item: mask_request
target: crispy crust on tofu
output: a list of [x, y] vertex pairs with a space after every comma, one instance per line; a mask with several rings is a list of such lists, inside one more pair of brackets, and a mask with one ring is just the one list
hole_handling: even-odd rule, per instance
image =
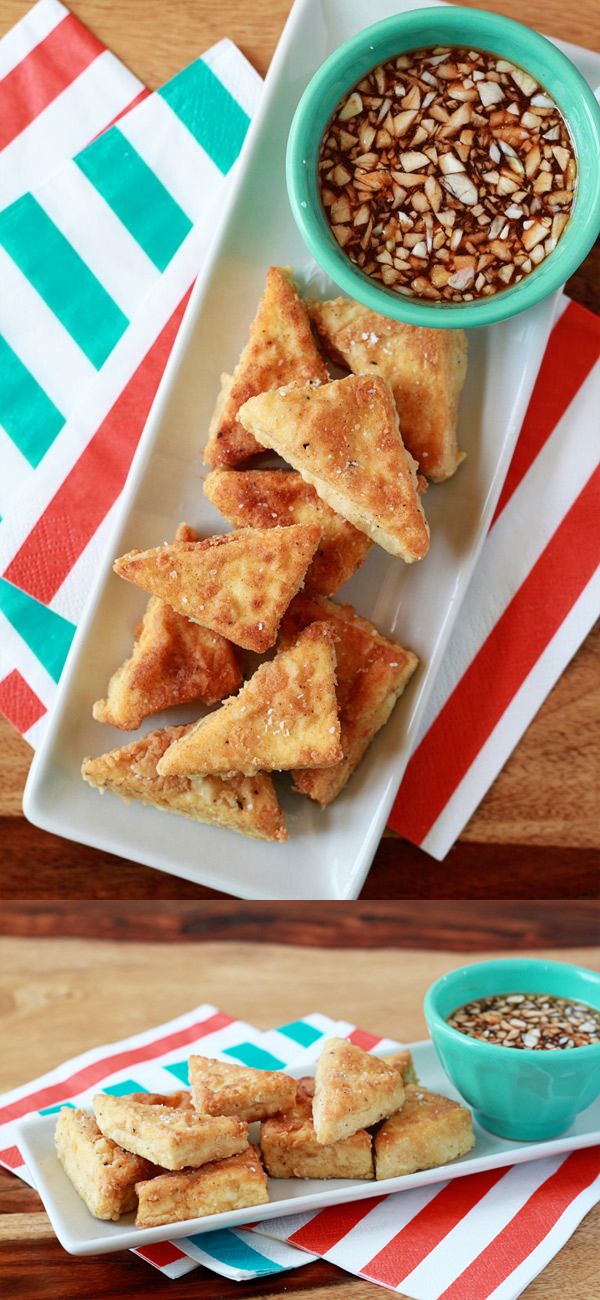
[[296, 1082], [283, 1073], [245, 1067], [199, 1056], [190, 1056], [189, 1070], [193, 1101], [196, 1110], [202, 1114], [236, 1116], [248, 1122], [263, 1119], [293, 1105], [296, 1094]]
[[316, 620], [329, 620], [336, 634], [337, 676], [336, 690], [339, 709], [343, 758], [335, 766], [320, 770], [293, 770], [294, 789], [322, 804], [328, 804], [337, 797], [360, 762], [376, 733], [388, 720], [397, 701], [418, 665], [417, 655], [380, 635], [370, 621], [358, 616], [351, 605], [338, 605], [324, 598], [305, 596], [301, 594], [292, 602], [282, 622], [280, 644], [284, 647], [296, 640], [301, 630]]
[[294, 1109], [266, 1120], [261, 1124], [260, 1141], [265, 1167], [272, 1178], [373, 1179], [374, 1175], [371, 1134], [362, 1129], [345, 1138], [324, 1147], [317, 1141], [311, 1111], [311, 1100], [305, 1096], [304, 1104], [300, 1100]]
[[384, 549], [408, 563], [424, 558], [429, 546], [429, 531], [418, 491], [416, 462], [403, 446], [393, 394], [384, 379], [353, 375], [320, 387], [290, 386], [252, 398], [240, 409], [240, 419], [262, 445], [278, 452], [314, 486], [321, 498]]
[[236, 697], [225, 702], [220, 709], [201, 720], [180, 740], [174, 743], [158, 764], [158, 772], [165, 775], [190, 772], [241, 772], [252, 774], [260, 771], [289, 769], [297, 766], [299, 753], [303, 767], [319, 767], [338, 762], [342, 754], [335, 688], [335, 658], [334, 639], [329, 623], [314, 623], [298, 637], [295, 644], [258, 668]]
[[55, 1145], [58, 1158], [71, 1182], [93, 1216], [105, 1221], [117, 1221], [121, 1215], [136, 1208], [137, 1200], [135, 1183], [152, 1175], [153, 1167], [150, 1162], [121, 1148], [117, 1143], [102, 1134], [94, 1118], [82, 1110], [65, 1107], [60, 1111], [55, 1130]]
[[160, 776], [157, 771], [157, 764], [170, 745], [190, 731], [190, 726], [166, 728], [149, 733], [128, 745], [113, 750], [98, 757], [85, 759], [81, 770], [83, 778], [102, 793], [107, 790], [119, 795], [125, 802], [135, 799], [161, 810], [185, 816], [200, 822], [217, 825], [257, 839], [285, 840], [287, 836], [284, 820], [271, 779], [267, 774], [258, 774], [250, 778], [240, 775], [225, 778], [217, 776]]
[[375, 1137], [376, 1179], [398, 1177], [421, 1170], [440, 1166], [455, 1160], [472, 1149], [475, 1143], [470, 1111], [452, 1100], [428, 1091], [419, 1085], [407, 1084], [403, 1108], [386, 1120]]
[[[169, 707], [194, 700], [210, 705], [224, 698], [238, 688], [242, 678], [234, 646], [223, 637], [179, 614], [165, 602], [153, 596], [148, 603], [143, 619], [138, 629], [132, 653], [114, 673], [109, 681], [106, 699], [97, 700], [93, 706], [93, 718], [124, 730], [136, 730], [145, 717]], [[196, 542], [199, 534], [183, 522], [177, 529], [174, 542]]]
[[340, 1140], [363, 1128], [367, 1128], [395, 1112], [403, 1104], [404, 1090], [402, 1078], [397, 1070], [344, 1039], [332, 1038], [325, 1043], [316, 1069], [313, 1114], [317, 1141], [324, 1145]]
[[380, 315], [351, 300], [340, 298], [329, 302], [310, 301], [307, 305], [318, 339], [327, 355], [356, 374], [380, 377], [390, 385], [397, 406], [403, 442], [418, 463], [421, 472], [434, 481], [442, 481], [453, 474], [465, 456], [458, 448], [456, 431], [459, 400], [466, 374], [467, 360], [467, 340], [463, 331], [433, 329], [412, 326]]
[[233, 376], [225, 374], [221, 378], [221, 389], [211, 422], [204, 460], [212, 466], [233, 466], [262, 451], [261, 447], [237, 419], [239, 409], [247, 399], [257, 394], [291, 382], [327, 381], [329, 376], [325, 364], [316, 347], [305, 307], [297, 295], [289, 268], [271, 267], [267, 273], [265, 288], [254, 320], [250, 328], [249, 340], [243, 350]]
[[243, 1151], [248, 1141], [248, 1125], [235, 1117], [199, 1116], [195, 1110], [185, 1107], [135, 1102], [128, 1096], [117, 1097], [101, 1093], [94, 1096], [93, 1102], [97, 1123], [102, 1132], [123, 1147], [166, 1169], [175, 1170], [190, 1167], [196, 1168], [212, 1161], [223, 1159]]
[[[148, 603], [141, 625], [136, 631], [136, 637], [132, 653], [114, 673], [108, 684], [107, 697], [94, 703], [92, 712], [95, 719], [125, 730], [137, 730], [144, 718], [169, 707], [196, 700], [210, 706], [238, 689], [242, 676], [233, 645], [221, 635], [189, 620], [154, 595]], [[175, 535], [175, 542], [193, 542], [198, 540], [198, 534], [186, 524], [180, 524]]]
[[407, 1048], [384, 1058], [386, 1063], [399, 1071], [405, 1084], [418, 1084], [418, 1079], [415, 1070], [414, 1063], [411, 1052]]
[[113, 567], [120, 576], [165, 600], [174, 609], [247, 649], [262, 653], [274, 644], [282, 615], [301, 585], [320, 540], [320, 526], [313, 524], [265, 530], [246, 528], [195, 543], [174, 543], [144, 551], [133, 551], [117, 559]]
[[230, 1158], [204, 1165], [201, 1169], [161, 1175], [149, 1181], [139, 1182], [136, 1189], [139, 1200], [136, 1227], [146, 1228], [263, 1204], [269, 1201], [268, 1182], [258, 1153], [253, 1146], [248, 1146], [243, 1152]]
[[173, 1109], [193, 1109], [192, 1099], [190, 1090], [180, 1090], [169, 1094], [141, 1093], [136, 1093], [128, 1094], [128, 1099], [134, 1102], [151, 1106], [162, 1106], [169, 1107]]
[[254, 471], [217, 470], [210, 472], [204, 484], [205, 495], [236, 528], [247, 526], [269, 528], [297, 523], [317, 523], [321, 530], [321, 539], [304, 581], [304, 591], [332, 595], [362, 565], [372, 545], [370, 539], [320, 499], [314, 487], [295, 471], [270, 470]]

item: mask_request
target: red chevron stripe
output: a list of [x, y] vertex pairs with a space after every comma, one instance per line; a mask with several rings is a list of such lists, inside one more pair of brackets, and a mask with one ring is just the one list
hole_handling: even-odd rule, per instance
[[410, 760], [390, 817], [390, 826], [416, 844], [421, 843], [441, 813], [515, 695], [600, 564], [600, 535], [596, 526], [600, 510], [600, 471], [592, 476], [556, 530], [553, 537], [480, 648]]
[[468, 1296], [477, 1296], [479, 1300], [491, 1295], [501, 1284], [541, 1243], [572, 1203], [600, 1174], [600, 1147], [574, 1151], [552, 1176], [540, 1186], [506, 1226], [441, 1296], [438, 1300], [464, 1300]]
[[570, 302], [550, 334], [548, 343], [515, 450], [500, 496], [492, 522], [494, 524], [586, 379], [600, 355], [600, 318], [574, 302]]
[[45, 706], [22, 676], [19, 671], [15, 669], [0, 682], [0, 711], [13, 726], [23, 735], [46, 711]]
[[137, 1047], [123, 1049], [112, 1056], [103, 1057], [81, 1068], [65, 1079], [24, 1096], [0, 1109], [0, 1124], [4, 1124], [31, 1112], [60, 1102], [68, 1096], [73, 1096], [100, 1081], [106, 1076], [122, 1068], [144, 1062], [213, 1033], [222, 1028], [234, 1023], [234, 1019], [218, 1011], [209, 1018]]
[[191, 289], [180, 303], [37, 522], [6, 570], [4, 577], [43, 603], [49, 603], [68, 575], [120, 493], [177, 333]]
[[16, 65], [0, 83], [0, 149], [4, 148], [17, 136], [52, 102], [104, 51], [105, 47], [73, 14], [69, 14]]

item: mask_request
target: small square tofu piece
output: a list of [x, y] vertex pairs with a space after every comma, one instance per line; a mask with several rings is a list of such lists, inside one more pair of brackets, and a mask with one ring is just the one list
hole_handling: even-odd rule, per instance
[[200, 1114], [239, 1117], [249, 1123], [288, 1109], [294, 1105], [296, 1094], [296, 1081], [283, 1073], [245, 1067], [199, 1056], [191, 1056], [189, 1062], [189, 1073], [194, 1106]]
[[404, 1100], [404, 1088], [401, 1074], [383, 1060], [372, 1055], [345, 1039], [333, 1038], [325, 1042], [316, 1070], [313, 1112], [317, 1141], [326, 1146], [349, 1136], [361, 1129], [370, 1127], [398, 1110]]
[[136, 1187], [139, 1202], [136, 1227], [146, 1228], [263, 1204], [269, 1201], [268, 1182], [257, 1151], [249, 1144], [244, 1151], [230, 1158], [206, 1164], [200, 1170], [188, 1169], [181, 1172], [164, 1174], [148, 1181], [139, 1182]]
[[153, 1168], [150, 1162], [123, 1149], [113, 1141], [102, 1134], [94, 1118], [82, 1110], [65, 1107], [60, 1112], [55, 1131], [55, 1145], [58, 1158], [71, 1182], [93, 1216], [105, 1221], [117, 1221], [121, 1215], [136, 1208], [137, 1200], [135, 1185], [139, 1180], [153, 1176]]
[[407, 1049], [404, 1049], [399, 1052], [384, 1058], [387, 1064], [392, 1066], [399, 1071], [405, 1084], [417, 1084], [418, 1081], [411, 1052]]
[[248, 1142], [248, 1125], [239, 1119], [200, 1116], [194, 1111], [170, 1105], [155, 1105], [133, 1101], [129, 1098], [97, 1094], [93, 1100], [97, 1122], [102, 1132], [124, 1147], [169, 1170], [178, 1170], [187, 1167], [196, 1168], [212, 1161], [224, 1159], [243, 1150]]
[[454, 1101], [426, 1090], [419, 1085], [407, 1084], [405, 1092], [405, 1100], [402, 1109], [385, 1121], [375, 1137], [375, 1156], [376, 1176], [378, 1180], [406, 1175], [421, 1170], [437, 1167], [453, 1161], [471, 1150], [475, 1143], [470, 1111]]
[[348, 1137], [324, 1147], [317, 1140], [313, 1121], [311, 1100], [299, 1086], [296, 1105], [288, 1112], [275, 1116], [262, 1122], [260, 1142], [267, 1173], [274, 1178], [357, 1179], [370, 1179], [374, 1177], [371, 1134], [362, 1129]]

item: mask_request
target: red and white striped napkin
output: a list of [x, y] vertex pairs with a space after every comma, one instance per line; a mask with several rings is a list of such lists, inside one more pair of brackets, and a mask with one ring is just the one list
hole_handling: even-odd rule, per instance
[[[216, 1273], [241, 1282], [300, 1266], [318, 1255], [359, 1277], [419, 1300], [515, 1300], [564, 1245], [586, 1213], [600, 1198], [600, 1148], [596, 1147], [500, 1169], [490, 1170], [408, 1191], [250, 1225], [246, 1229], [220, 1230], [141, 1248], [135, 1253], [171, 1278], [180, 1277], [202, 1263]], [[0, 1163], [30, 1183], [34, 1182], [18, 1146], [20, 1120], [27, 1115], [56, 1113], [64, 1103], [90, 1109], [93, 1093], [100, 1088], [119, 1096], [132, 1091], [168, 1092], [188, 1082], [187, 1057], [193, 1052], [261, 1068], [309, 1067], [318, 1059], [325, 1037], [346, 1037], [362, 1048], [385, 1056], [402, 1045], [317, 1012], [264, 1033], [207, 1004], [133, 1037], [90, 1050], [0, 1098]]]
[[[597, 317], [563, 298], [496, 515], [460, 615], [390, 821], [391, 826], [438, 859], [443, 859], [598, 615], [600, 542], [595, 524], [600, 504], [596, 438], [600, 385], [600, 328]], [[14, 501], [0, 524], [0, 571], [4, 580], [0, 602], [0, 708], [34, 746], [39, 741], [58, 676], [36, 653], [35, 638], [46, 647], [54, 636], [66, 648], [78, 620], [118, 496], [172, 346], [207, 239], [198, 221], [114, 350], [31, 479], [26, 493]], [[144, 93], [139, 84], [56, 0], [42, 0], [0, 43], [0, 100], [11, 135], [2, 157], [8, 157], [7, 196], [40, 181]], [[209, 53], [220, 78], [251, 114], [257, 78], [229, 41]], [[0, 438], [0, 482], [10, 481], [10, 466]], [[213, 181], [202, 185], [202, 195], [213, 200], [219, 186]], [[150, 114], [136, 129], [139, 138], [154, 120]], [[11, 303], [0, 300], [0, 313], [10, 317]], [[179, 160], [174, 156], [168, 163], [174, 178]]]

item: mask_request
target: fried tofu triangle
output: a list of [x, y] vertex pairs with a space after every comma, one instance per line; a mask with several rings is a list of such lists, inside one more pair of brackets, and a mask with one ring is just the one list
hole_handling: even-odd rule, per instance
[[273, 448], [311, 483], [324, 501], [388, 552], [410, 563], [423, 558], [429, 548], [429, 532], [418, 491], [416, 463], [403, 445], [393, 393], [383, 379], [376, 377], [353, 376], [318, 387], [291, 386], [251, 398], [240, 410], [240, 419], [263, 446]]
[[150, 1162], [121, 1148], [117, 1143], [103, 1135], [94, 1118], [82, 1110], [65, 1107], [60, 1111], [55, 1132], [55, 1145], [58, 1158], [71, 1182], [93, 1216], [101, 1220], [116, 1221], [124, 1214], [136, 1208], [137, 1200], [135, 1185], [139, 1180], [153, 1176], [153, 1167]]
[[342, 755], [335, 688], [335, 654], [333, 633], [328, 623], [313, 623], [290, 648], [260, 666], [238, 694], [227, 701], [215, 712], [202, 719], [166, 752], [158, 764], [158, 772], [165, 775], [202, 772], [221, 773], [241, 772], [246, 774], [294, 768], [300, 759], [302, 767], [320, 767], [338, 762]]
[[201, 1056], [191, 1056], [189, 1060], [189, 1073], [194, 1105], [199, 1113], [214, 1115], [234, 1115], [248, 1122], [259, 1120], [286, 1109], [293, 1104], [296, 1094], [296, 1081], [283, 1073], [240, 1066]]
[[251, 326], [249, 339], [241, 355], [233, 376], [225, 374], [221, 378], [222, 387], [211, 423], [204, 458], [212, 467], [233, 466], [264, 450], [238, 421], [238, 409], [251, 396], [289, 383], [316, 381], [326, 383], [329, 377], [326, 366], [316, 347], [305, 307], [296, 293], [289, 268], [271, 267], [267, 273], [265, 288], [256, 316]]
[[380, 315], [349, 299], [340, 299], [324, 302], [311, 301], [307, 305], [317, 336], [327, 355], [356, 374], [381, 377], [390, 385], [397, 406], [404, 444], [417, 461], [421, 472], [434, 481], [442, 481], [453, 474], [465, 456], [458, 448], [456, 430], [458, 406], [467, 366], [467, 340], [463, 330], [443, 330], [412, 326]]
[[412, 1055], [409, 1049], [402, 1049], [402, 1050], [384, 1058], [387, 1064], [398, 1070], [401, 1074], [404, 1084], [417, 1084], [418, 1080], [415, 1069]]
[[321, 1056], [316, 1068], [313, 1113], [316, 1136], [319, 1143], [326, 1145], [347, 1137], [360, 1129], [369, 1127], [398, 1110], [404, 1100], [404, 1085], [399, 1071], [344, 1039], [332, 1038], [324, 1044]]
[[116, 560], [113, 567], [120, 576], [165, 600], [172, 608], [245, 648], [262, 654], [275, 643], [280, 620], [289, 603], [300, 587], [320, 540], [320, 527], [316, 524], [265, 530], [246, 528], [195, 543], [174, 543], [144, 551], [133, 551]]
[[374, 1175], [371, 1134], [362, 1129], [345, 1138], [326, 1146], [321, 1145], [317, 1140], [312, 1117], [310, 1099], [298, 1100], [294, 1109], [266, 1120], [261, 1126], [260, 1143], [266, 1170], [272, 1178], [373, 1179]]
[[351, 605], [340, 605], [324, 598], [305, 596], [301, 593], [291, 604], [283, 620], [280, 638], [282, 648], [294, 642], [301, 631], [315, 620], [329, 620], [336, 635], [337, 679], [336, 691], [339, 711], [343, 757], [337, 765], [321, 770], [293, 770], [294, 789], [321, 804], [329, 804], [337, 797], [362, 759], [376, 732], [384, 726], [418, 664], [416, 655], [382, 636], [368, 620], [358, 616]]
[[190, 1167], [198, 1167], [212, 1161], [226, 1158], [244, 1150], [248, 1141], [248, 1125], [235, 1117], [200, 1116], [191, 1108], [135, 1102], [129, 1097], [100, 1093], [93, 1097], [94, 1110], [99, 1129], [108, 1137], [122, 1146], [166, 1169], [175, 1170]]
[[430, 1092], [418, 1085], [407, 1084], [404, 1105], [400, 1111], [388, 1118], [379, 1130], [375, 1139], [376, 1179], [381, 1179], [400, 1176], [449, 1163], [470, 1151], [475, 1145], [471, 1113], [464, 1107], [450, 1099]]
[[135, 799], [164, 811], [179, 814], [200, 822], [217, 825], [246, 835], [254, 839], [283, 840], [287, 838], [284, 821], [270, 776], [261, 774], [250, 777], [238, 775], [227, 778], [215, 776], [162, 776], [157, 773], [157, 763], [171, 744], [189, 732], [190, 727], [180, 726], [151, 732], [130, 744], [95, 758], [85, 758], [81, 769], [83, 778], [102, 792], [107, 789], [127, 801]]
[[216, 470], [209, 474], [204, 484], [205, 495], [235, 527], [253, 526], [263, 528], [300, 523], [317, 523], [321, 530], [320, 543], [305, 577], [304, 586], [305, 591], [331, 595], [363, 564], [372, 544], [370, 539], [320, 499], [314, 487], [294, 471], [271, 470], [253, 471]]
[[146, 1228], [263, 1204], [269, 1201], [268, 1182], [257, 1151], [252, 1145], [241, 1153], [228, 1159], [206, 1164], [200, 1169], [187, 1169], [181, 1172], [164, 1174], [135, 1186], [140, 1201], [135, 1225], [140, 1228]]
[[[238, 689], [242, 676], [233, 645], [222, 636], [178, 613], [165, 602], [154, 596], [149, 601], [130, 656], [115, 672], [108, 683], [107, 699], [97, 700], [93, 706], [93, 718], [124, 730], [136, 730], [145, 717], [175, 705], [197, 700], [209, 705], [219, 701]], [[177, 530], [175, 542], [192, 542], [198, 540], [197, 534], [183, 523]]]

